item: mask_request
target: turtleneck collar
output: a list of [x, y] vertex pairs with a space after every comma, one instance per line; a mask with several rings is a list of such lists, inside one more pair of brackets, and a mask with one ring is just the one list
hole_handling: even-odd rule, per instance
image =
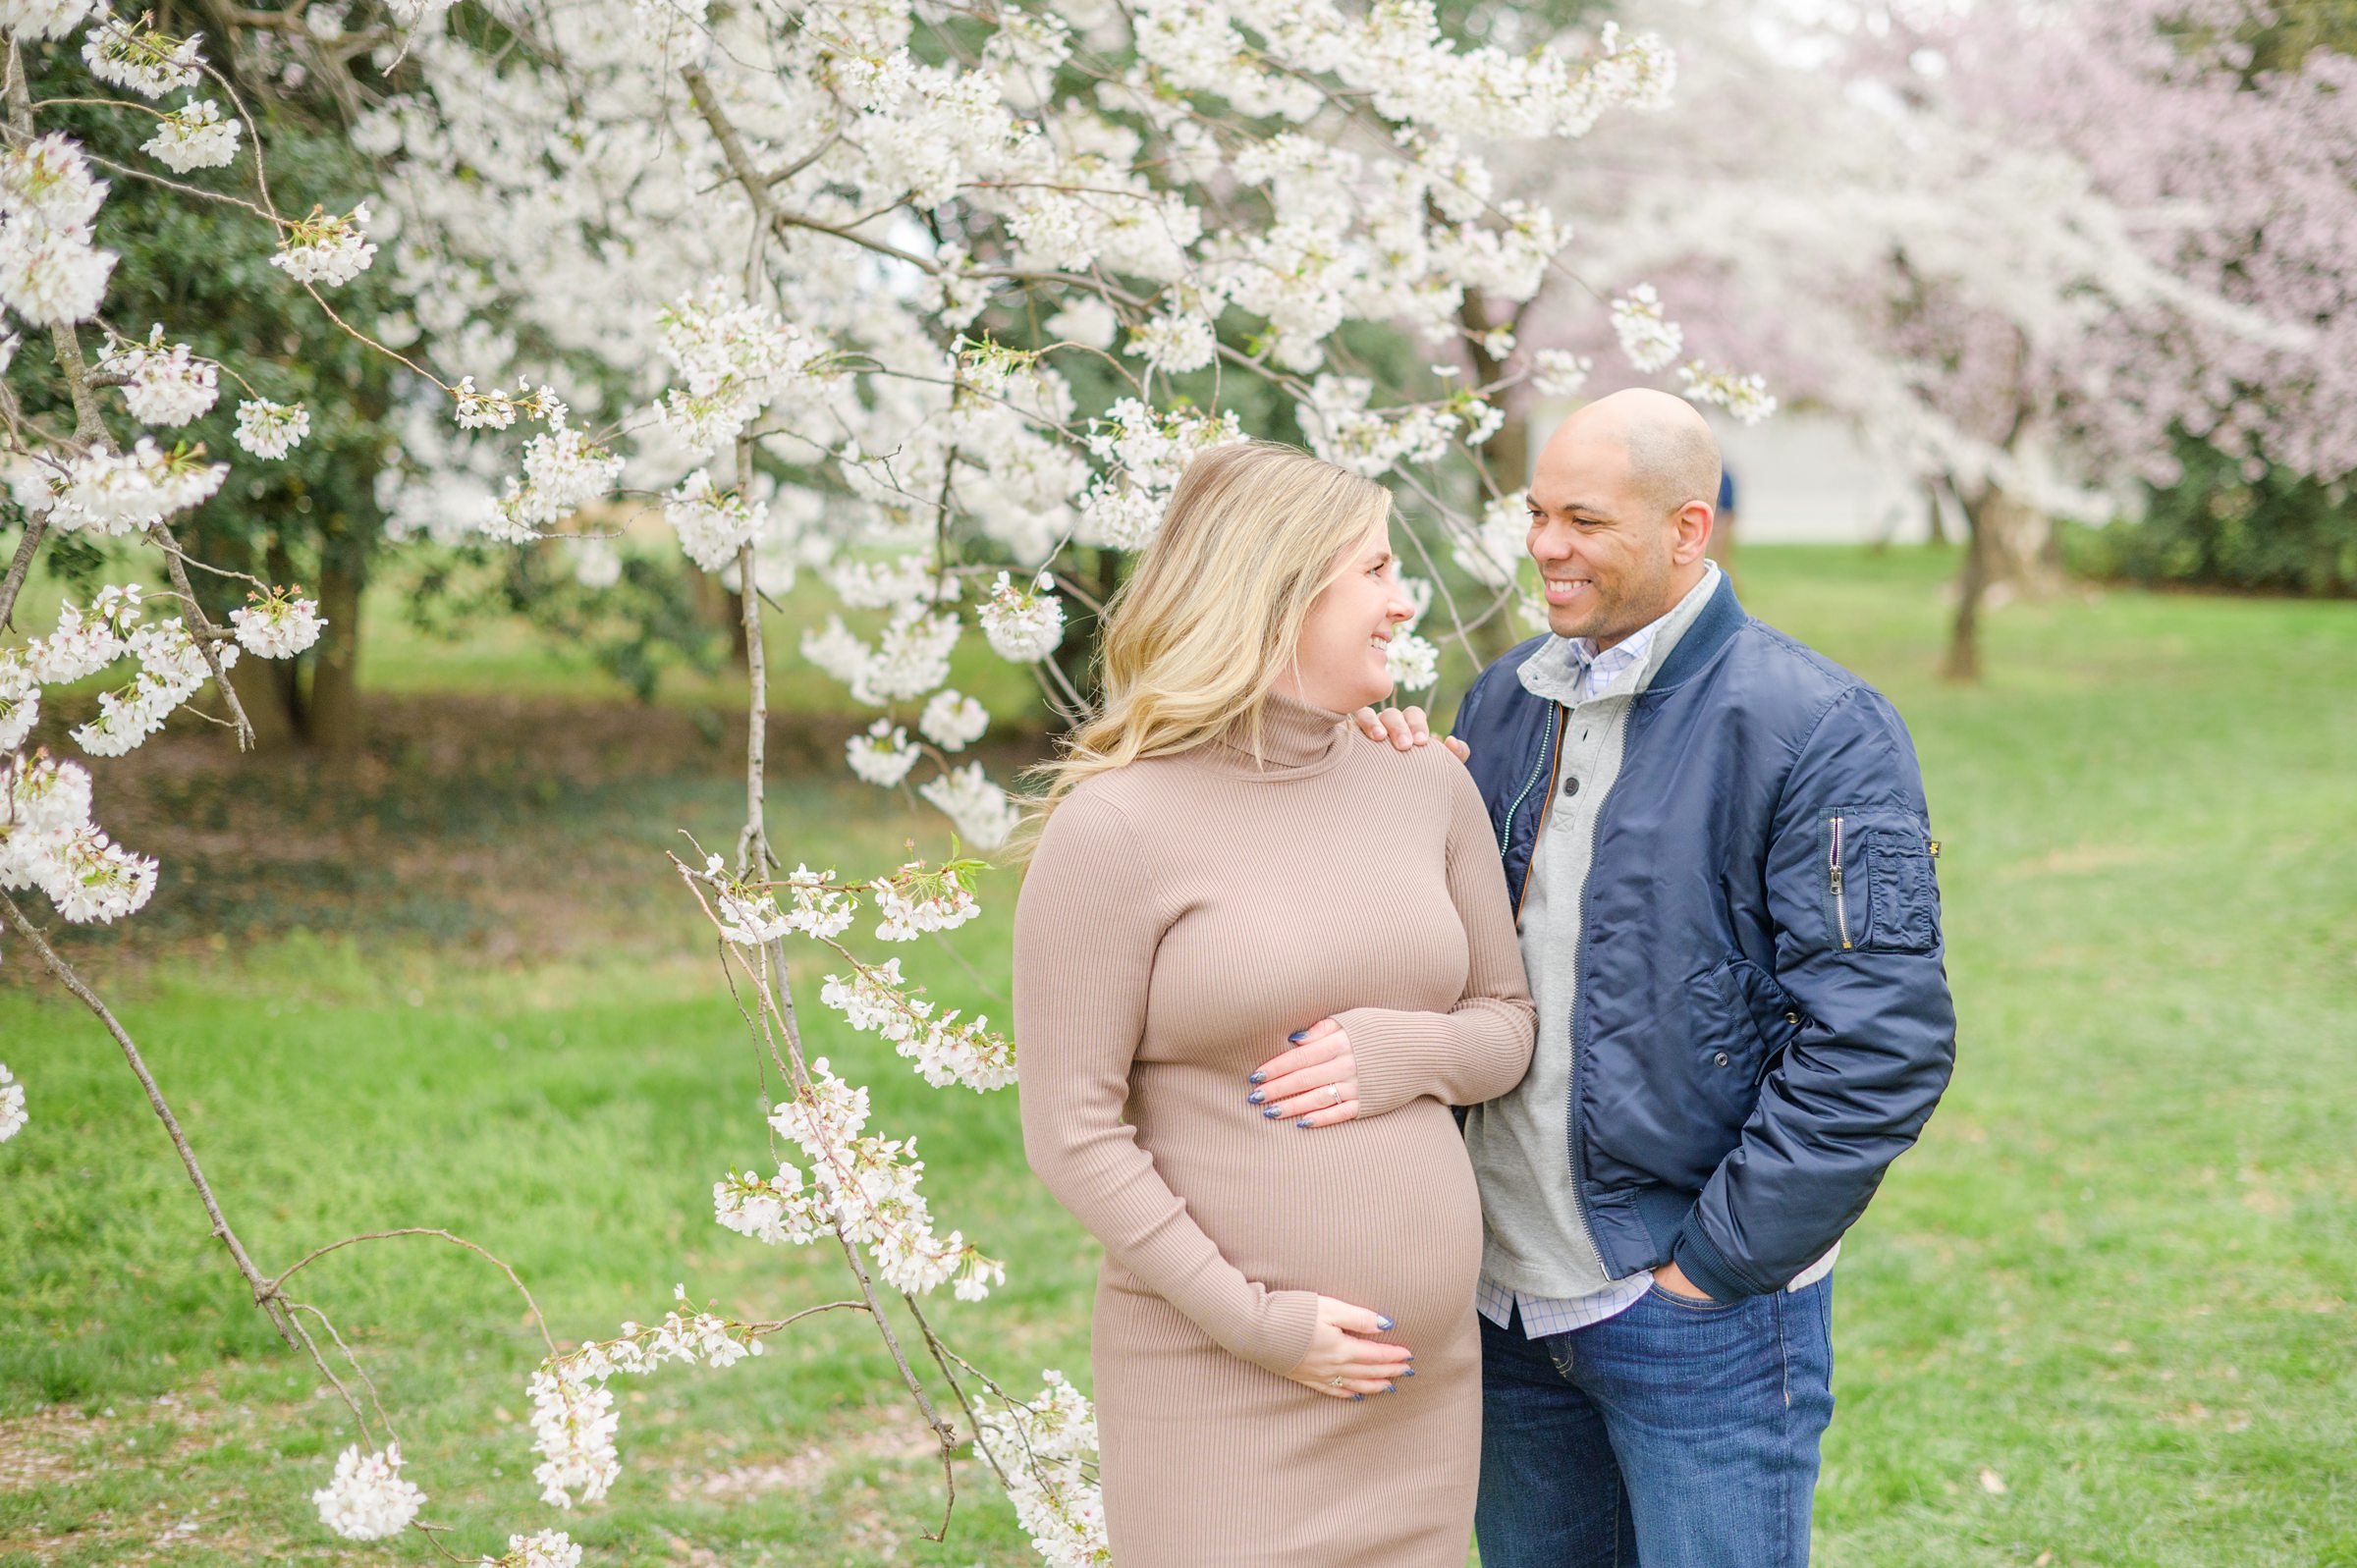
[[1206, 749], [1207, 758], [1232, 769], [1287, 777], [1301, 777], [1324, 770], [1338, 760], [1346, 741], [1345, 716], [1272, 691], [1261, 704], [1256, 755], [1250, 717], [1239, 718]]

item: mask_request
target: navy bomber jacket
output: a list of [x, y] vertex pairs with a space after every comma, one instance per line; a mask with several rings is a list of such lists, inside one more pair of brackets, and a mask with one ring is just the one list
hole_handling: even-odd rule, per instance
[[[1955, 1021], [1945, 972], [1933, 841], [1912, 741], [1891, 704], [1860, 679], [1746, 614], [1724, 579], [1627, 715], [1624, 762], [1600, 814], [1584, 900], [1571, 1035], [1575, 1063], [1565, 1170], [1609, 1272], [1616, 1278], [1673, 1259], [1698, 1288], [1723, 1301], [1777, 1290], [1829, 1250], [1865, 1208], [1890, 1163], [1917, 1138], [1952, 1071]], [[1454, 726], [1495, 825], [1517, 913], [1557, 765], [1562, 708], [1523, 689], [1517, 671], [1546, 638], [1523, 643], [1485, 670], [1460, 706]]]

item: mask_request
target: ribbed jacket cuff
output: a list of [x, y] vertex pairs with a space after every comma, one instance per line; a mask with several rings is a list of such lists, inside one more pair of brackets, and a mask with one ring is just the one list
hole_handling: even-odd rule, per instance
[[1714, 1301], [1729, 1302], [1764, 1293], [1762, 1289], [1744, 1280], [1716, 1247], [1705, 1236], [1693, 1217], [1689, 1217], [1672, 1242], [1672, 1260], [1695, 1286]]
[[1457, 1054], [1446, 1015], [1361, 1006], [1333, 1015], [1349, 1041], [1356, 1066], [1361, 1115], [1383, 1114], [1395, 1110], [1422, 1095], [1435, 1093], [1442, 1075]]

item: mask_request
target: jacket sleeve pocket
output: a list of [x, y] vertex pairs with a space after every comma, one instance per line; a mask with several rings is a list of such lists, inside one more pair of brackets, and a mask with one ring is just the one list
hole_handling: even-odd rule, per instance
[[1835, 807], [1823, 814], [1821, 875], [1828, 946], [1840, 950], [1930, 952], [1941, 941], [1939, 895], [1933, 865], [1934, 847], [1925, 819], [1906, 808], [1888, 806]]

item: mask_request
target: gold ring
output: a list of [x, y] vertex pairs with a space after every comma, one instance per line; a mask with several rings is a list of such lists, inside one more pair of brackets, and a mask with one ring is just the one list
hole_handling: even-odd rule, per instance
[[1331, 1386], [1340, 1387], [1343, 1385], [1345, 1380], [1343, 1377], [1338, 1376], [1331, 1379]]

